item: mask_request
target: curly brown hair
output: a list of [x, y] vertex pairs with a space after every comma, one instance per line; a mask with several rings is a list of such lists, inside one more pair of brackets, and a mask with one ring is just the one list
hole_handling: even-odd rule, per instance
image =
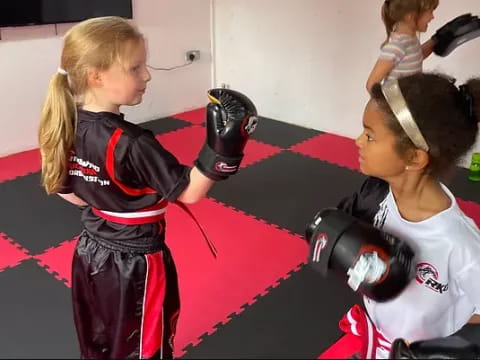
[[[438, 178], [448, 173], [474, 144], [476, 140], [478, 129], [478, 121], [480, 117], [480, 78], [471, 79], [463, 86], [467, 91], [467, 96], [454, 84], [455, 80], [443, 74], [433, 73], [419, 73], [398, 79], [400, 88], [409, 109], [429, 147], [429, 162], [427, 169], [429, 174]], [[408, 152], [416, 148], [405, 133], [388, 105], [382, 92], [381, 86], [378, 82], [372, 89], [372, 98], [384, 113], [387, 127], [397, 136], [396, 150], [400, 156], [406, 157]], [[465, 97], [472, 96], [469, 103]]]

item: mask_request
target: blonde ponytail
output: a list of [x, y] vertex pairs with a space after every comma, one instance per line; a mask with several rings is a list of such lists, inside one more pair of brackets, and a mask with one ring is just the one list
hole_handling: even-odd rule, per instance
[[68, 79], [67, 75], [56, 73], [52, 78], [50, 82], [46, 98], [43, 106], [38, 136], [42, 162], [42, 184], [49, 195], [60, 191], [67, 172], [68, 158], [73, 146], [75, 137], [76, 117], [76, 109], [75, 100], [68, 83]]

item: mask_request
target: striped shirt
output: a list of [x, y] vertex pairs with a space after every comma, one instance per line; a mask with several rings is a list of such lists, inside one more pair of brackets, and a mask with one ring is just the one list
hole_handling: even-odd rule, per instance
[[394, 63], [394, 67], [386, 77], [386, 81], [414, 74], [422, 71], [423, 55], [420, 42], [416, 37], [405, 34], [401, 34], [393, 32], [390, 37], [389, 42], [383, 46], [381, 50], [380, 59], [390, 61]]

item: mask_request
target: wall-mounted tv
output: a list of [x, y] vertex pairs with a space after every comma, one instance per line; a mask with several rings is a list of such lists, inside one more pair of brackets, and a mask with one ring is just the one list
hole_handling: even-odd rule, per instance
[[0, 27], [64, 23], [81, 21], [88, 18], [113, 15], [128, 18], [132, 18], [132, 0], [0, 0]]

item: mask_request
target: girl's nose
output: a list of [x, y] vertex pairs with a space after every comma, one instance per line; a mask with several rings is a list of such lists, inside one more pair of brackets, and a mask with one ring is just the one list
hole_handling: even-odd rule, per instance
[[362, 134], [356, 138], [355, 141], [356, 146], [359, 148], [362, 146], [362, 140], [363, 134]]

